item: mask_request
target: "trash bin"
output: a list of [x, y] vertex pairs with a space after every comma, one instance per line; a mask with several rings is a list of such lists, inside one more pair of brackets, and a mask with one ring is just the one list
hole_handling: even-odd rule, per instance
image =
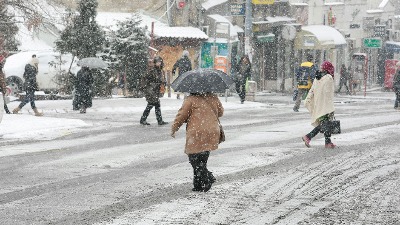
[[247, 87], [245, 99], [247, 101], [255, 101], [255, 94], [257, 90], [257, 83], [254, 81], [247, 81]]

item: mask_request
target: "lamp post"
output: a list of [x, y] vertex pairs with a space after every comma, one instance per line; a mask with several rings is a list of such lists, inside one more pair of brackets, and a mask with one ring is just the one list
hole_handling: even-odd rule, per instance
[[252, 1], [250, 0], [246, 0], [246, 4], [245, 21], [245, 54], [249, 55], [250, 61], [251, 59], [251, 51], [252, 47], [251, 45], [252, 27]]

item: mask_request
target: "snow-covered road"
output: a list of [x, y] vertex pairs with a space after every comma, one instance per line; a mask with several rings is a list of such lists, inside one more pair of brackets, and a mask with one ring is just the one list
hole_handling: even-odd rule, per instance
[[[20, 115], [5, 115], [0, 127], [0, 224], [226, 224], [396, 224], [400, 214], [399, 167], [400, 151], [396, 142], [400, 133], [400, 111], [393, 110], [394, 93], [371, 92], [366, 98], [362, 97], [336, 96], [336, 117], [341, 120], [343, 133], [332, 138], [338, 149], [324, 150], [322, 135], [312, 141], [312, 148], [306, 148], [299, 138], [312, 129], [308, 113], [302, 107], [299, 113], [293, 113], [291, 97], [278, 94], [257, 95], [258, 102], [246, 102], [242, 106], [236, 97], [230, 97], [226, 103], [221, 97], [226, 110], [222, 122], [228, 139], [209, 158], [209, 169], [216, 175], [217, 181], [208, 193], [191, 193], [191, 167], [183, 150], [185, 138], [184, 131], [179, 131], [176, 139], [169, 138], [169, 127], [140, 127], [138, 120], [145, 105], [144, 99], [114, 98], [94, 101], [94, 105], [85, 116], [71, 110], [71, 101], [39, 101], [36, 105], [44, 111], [46, 117], [38, 118], [30, 115], [26, 106]], [[166, 121], [172, 121], [183, 100], [162, 98], [162, 114]], [[148, 122], [156, 124], [153, 111]], [[9, 107], [17, 106], [17, 102], [12, 102]]]

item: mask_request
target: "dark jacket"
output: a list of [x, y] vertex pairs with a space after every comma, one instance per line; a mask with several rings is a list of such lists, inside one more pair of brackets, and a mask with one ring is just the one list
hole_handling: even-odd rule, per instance
[[340, 74], [340, 79], [341, 81], [345, 81], [349, 80], [349, 73], [345, 67], [341, 67]]
[[393, 81], [393, 88], [394, 88], [396, 92], [400, 92], [400, 69], [395, 75]]
[[160, 87], [163, 81], [162, 79], [163, 73], [161, 68], [158, 68], [154, 66], [150, 66], [152, 67], [149, 67], [148, 72], [143, 78], [142, 82], [143, 87], [142, 87], [146, 100], [149, 104], [156, 104], [160, 101], [159, 100]]
[[251, 64], [249, 63], [239, 63], [236, 67], [236, 78], [235, 78], [237, 82], [245, 83], [247, 79], [250, 79], [251, 75]]
[[26, 63], [24, 72], [23, 77], [25, 79], [24, 83], [24, 87], [26, 91], [34, 91], [38, 90], [38, 86], [36, 80], [36, 76], [38, 71], [36, 67], [30, 64], [27, 64]]
[[93, 83], [93, 76], [89, 68], [87, 68], [83, 67], [82, 69], [78, 71], [77, 76], [75, 82], [75, 96], [73, 104], [74, 111], [80, 109], [83, 105], [86, 109], [92, 106], [92, 96], [91, 92]]
[[179, 68], [179, 75], [180, 75], [188, 71], [192, 70], [192, 65], [190, 59], [189, 60], [188, 56], [183, 56], [173, 65], [172, 74], [174, 75], [177, 68]]

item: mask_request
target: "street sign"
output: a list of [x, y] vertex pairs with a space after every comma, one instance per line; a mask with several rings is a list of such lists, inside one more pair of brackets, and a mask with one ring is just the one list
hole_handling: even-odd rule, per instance
[[245, 5], [244, 3], [242, 4], [230, 4], [230, 9], [232, 17], [233, 16], [240, 16], [245, 15]]
[[252, 3], [256, 5], [261, 5], [270, 4], [274, 4], [275, 0], [252, 0]]
[[381, 48], [382, 46], [382, 40], [378, 38], [364, 38], [363, 41], [363, 46], [366, 48]]
[[261, 35], [257, 36], [257, 40], [260, 42], [273, 42], [275, 39], [275, 35], [271, 33], [266, 35]]

